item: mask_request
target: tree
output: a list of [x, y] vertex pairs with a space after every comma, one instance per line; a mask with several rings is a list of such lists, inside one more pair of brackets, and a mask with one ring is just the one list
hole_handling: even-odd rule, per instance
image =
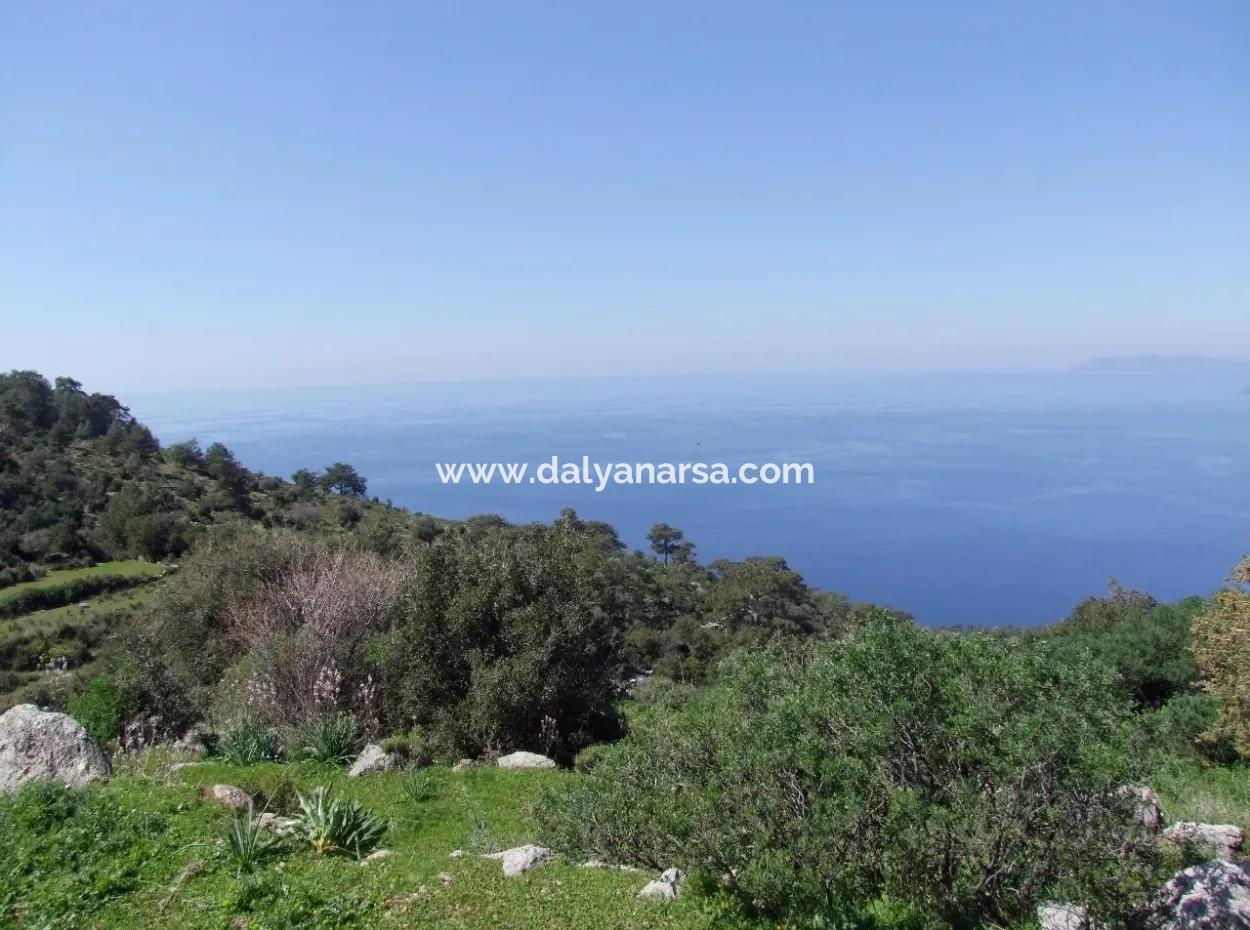
[[1227, 737], [1242, 756], [1250, 756], [1250, 557], [1243, 557], [1226, 588], [1215, 595], [1209, 608], [1194, 619], [1192, 627], [1193, 651], [1205, 688], [1219, 703], [1219, 719], [1205, 738], [1213, 743]]
[[310, 497], [319, 485], [319, 476], [317, 472], [306, 468], [300, 468], [292, 474], [291, 479], [297, 493], [301, 497]]
[[664, 564], [668, 564], [671, 558], [684, 538], [684, 533], [669, 524], [661, 522], [653, 525], [647, 535], [653, 552], [662, 557]]
[[366, 480], [356, 472], [353, 466], [346, 463], [336, 462], [328, 467], [318, 480], [321, 487], [339, 494], [354, 497], [363, 497], [366, 493]]

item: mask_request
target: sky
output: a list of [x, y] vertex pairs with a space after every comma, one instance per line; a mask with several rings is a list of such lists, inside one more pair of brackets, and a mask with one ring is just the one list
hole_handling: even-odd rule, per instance
[[0, 0], [0, 369], [33, 368], [105, 391], [526, 377], [906, 369], [1002, 370], [1065, 366], [1095, 355], [1167, 352], [1250, 356], [1250, 5], [1243, 2], [664, 2], [37, 4]]

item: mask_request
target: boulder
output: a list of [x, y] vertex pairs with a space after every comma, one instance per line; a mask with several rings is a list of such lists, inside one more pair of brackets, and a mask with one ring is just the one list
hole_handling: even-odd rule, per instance
[[0, 794], [12, 793], [28, 782], [41, 779], [51, 780], [72, 788], [79, 788], [94, 780], [108, 778], [112, 772], [109, 759], [96, 741], [72, 718], [65, 714], [43, 711], [33, 705], [26, 704], [13, 707], [0, 716]]
[[1092, 926], [1089, 920], [1088, 910], [1085, 906], [1064, 902], [1051, 902], [1040, 905], [1037, 912], [1039, 930], [1089, 930]]
[[556, 761], [546, 756], [529, 752], [519, 751], [500, 757], [497, 762], [498, 767], [506, 769], [551, 769], [556, 767]]
[[476, 760], [466, 758], [460, 760], [452, 766], [453, 773], [460, 773], [474, 769], [480, 766]]
[[234, 809], [241, 809], [249, 807], [252, 802], [251, 798], [247, 793], [238, 787], [226, 784], [216, 784], [202, 791], [202, 796], [207, 800], [215, 802]]
[[683, 873], [674, 867], [664, 871], [657, 879], [650, 882], [640, 891], [639, 896], [641, 898], [669, 901], [679, 896], [684, 877]]
[[1131, 786], [1127, 790], [1135, 800], [1135, 818], [1137, 822], [1151, 832], [1159, 832], [1163, 825], [1163, 813], [1159, 797], [1149, 786]]
[[388, 849], [378, 849], [361, 860], [360, 864], [364, 865], [381, 861], [391, 858], [394, 854], [392, 850]]
[[378, 744], [368, 744], [355, 760], [348, 773], [348, 777], [353, 778], [395, 770], [400, 767], [401, 760], [396, 755], [387, 753]]
[[1250, 930], [1250, 866], [1225, 859], [1218, 859], [1185, 869], [1177, 874], [1154, 896], [1136, 924], [1144, 930]]
[[551, 851], [545, 847], [529, 844], [504, 851], [500, 857], [502, 861], [502, 871], [505, 876], [519, 876], [545, 862], [551, 856]]
[[1226, 824], [1205, 824], [1185, 821], [1172, 824], [1163, 831], [1162, 837], [1166, 841], [1182, 847], [1191, 847], [1208, 853], [1220, 858], [1233, 858], [1244, 842], [1244, 831], [1238, 826]]

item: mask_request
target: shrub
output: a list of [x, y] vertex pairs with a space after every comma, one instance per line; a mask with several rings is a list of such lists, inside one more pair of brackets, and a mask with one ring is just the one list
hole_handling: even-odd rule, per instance
[[675, 864], [721, 876], [744, 902], [770, 915], [862, 923], [891, 901], [919, 920], [958, 925], [1023, 922], [1047, 896], [1086, 901], [1107, 916], [1123, 911], [1157, 879], [1149, 843], [1137, 834], [1130, 799], [1119, 789], [1139, 777], [1129, 739], [1128, 710], [1104, 666], [1056, 664], [1047, 647], [1000, 636], [939, 634], [880, 616], [846, 642], [828, 643], [790, 660], [776, 650], [741, 653], [718, 672], [719, 682], [680, 707], [640, 717], [630, 738], [605, 751], [579, 784], [548, 797], [539, 816], [551, 843], [572, 853], [662, 868]]
[[216, 751], [221, 757], [232, 764], [245, 766], [273, 760], [278, 757], [278, 748], [276, 738], [272, 730], [260, 723], [253, 721], [242, 721], [227, 731], [217, 744]]
[[418, 729], [414, 727], [408, 734], [393, 735], [381, 741], [380, 746], [384, 752], [394, 755], [410, 765], [418, 767], [423, 767], [431, 764], [433, 760]]
[[298, 749], [298, 755], [304, 759], [333, 764], [346, 764], [358, 753], [361, 746], [360, 729], [354, 717], [344, 713], [328, 713], [321, 715], [299, 731], [294, 742]]
[[334, 797], [327, 787], [318, 787], [309, 795], [299, 793], [298, 798], [300, 812], [294, 819], [294, 831], [309, 842], [318, 855], [341, 853], [362, 859], [376, 848], [389, 828], [387, 821], [374, 815], [357, 803], [347, 799]]
[[131, 668], [124, 668], [112, 675], [100, 675], [91, 680], [86, 689], [70, 698], [66, 706], [66, 711], [79, 722], [90, 735], [103, 745], [121, 736], [123, 726], [140, 708], [140, 691]]
[[271, 835], [255, 816], [250, 805], [247, 809], [236, 811], [231, 820], [227, 835], [227, 846], [228, 854], [235, 865], [237, 878], [254, 871], [261, 862], [275, 850], [276, 844]]
[[572, 527], [485, 528], [445, 533], [438, 543], [420, 550], [414, 568], [414, 576], [389, 635], [375, 645], [375, 654], [384, 673], [383, 694], [389, 721], [417, 722], [436, 756], [477, 755], [489, 749], [546, 749], [544, 734], [558, 734], [552, 752], [567, 756], [594, 739], [614, 734], [618, 727], [615, 699], [622, 657], [623, 618], [609, 599], [604, 574], [612, 569], [600, 547]]
[[1233, 576], [1231, 585], [1216, 595], [1209, 609], [1195, 618], [1193, 624], [1194, 654], [1202, 675], [1205, 690], [1219, 703], [1219, 717], [1205, 736], [1210, 742], [1227, 741], [1242, 755], [1250, 757], [1250, 556], [1243, 559]]

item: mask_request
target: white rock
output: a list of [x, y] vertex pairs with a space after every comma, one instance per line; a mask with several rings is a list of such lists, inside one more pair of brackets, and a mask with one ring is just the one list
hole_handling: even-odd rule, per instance
[[1088, 910], [1085, 906], [1064, 902], [1052, 902], [1043, 904], [1038, 907], [1038, 923], [1040, 930], [1090, 930], [1091, 926], [1089, 919]]
[[654, 899], [667, 901], [672, 900], [679, 896], [684, 877], [683, 873], [674, 867], [664, 871], [659, 878], [648, 883], [639, 893], [640, 898]]
[[391, 858], [394, 854], [392, 850], [388, 849], [379, 849], [367, 856], [361, 860], [361, 865], [377, 862]]
[[475, 760], [466, 758], [460, 760], [452, 767], [452, 771], [456, 773], [461, 773], [479, 767], [479, 763]]
[[94, 780], [108, 778], [112, 772], [108, 758], [95, 740], [73, 718], [61, 713], [43, 711], [33, 705], [26, 704], [13, 707], [0, 716], [0, 794], [12, 793], [28, 782], [41, 779], [51, 780], [72, 788], [78, 788]]
[[1250, 930], [1250, 865], [1219, 859], [1191, 867], [1178, 873], [1158, 892], [1141, 916], [1140, 927], [1144, 930]]
[[550, 769], [556, 767], [556, 762], [549, 757], [534, 753], [523, 751], [519, 751], [500, 757], [497, 762], [498, 767], [506, 769]]
[[1238, 826], [1227, 824], [1206, 824], [1184, 821], [1173, 824], [1165, 829], [1162, 834], [1164, 840], [1180, 846], [1189, 846], [1211, 853], [1220, 858], [1233, 858], [1244, 842], [1244, 831]]
[[1138, 822], [1152, 832], [1158, 832], [1163, 826], [1163, 813], [1159, 797], [1155, 791], [1147, 786], [1134, 786], [1127, 789], [1136, 800], [1135, 817]]
[[501, 858], [503, 875], [512, 877], [521, 875], [546, 861], [551, 856], [551, 851], [547, 848], [530, 844], [503, 851]]
[[368, 744], [356, 758], [348, 773], [348, 777], [353, 778], [394, 770], [400, 766], [400, 760], [395, 755], [386, 753], [378, 744]]

